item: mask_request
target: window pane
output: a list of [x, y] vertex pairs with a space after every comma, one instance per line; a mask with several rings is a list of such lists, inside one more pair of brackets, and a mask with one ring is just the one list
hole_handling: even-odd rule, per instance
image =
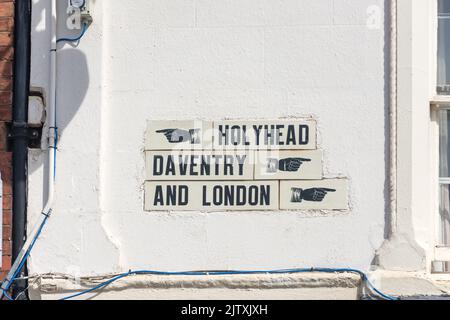
[[450, 189], [450, 185], [441, 185], [440, 198], [440, 216], [441, 222], [440, 233], [440, 245], [444, 245], [446, 246], [450, 245]]
[[439, 0], [438, 6], [439, 10], [439, 15], [441, 15], [450, 14], [450, 1], [448, 0]]
[[439, 14], [438, 19], [439, 23], [438, 32], [438, 69], [437, 90], [438, 94], [450, 95], [450, 0], [439, 0]]
[[439, 153], [440, 157], [440, 178], [450, 178], [450, 138], [449, 140], [450, 134], [450, 110], [444, 110], [439, 110], [439, 118], [440, 140], [440, 149]]

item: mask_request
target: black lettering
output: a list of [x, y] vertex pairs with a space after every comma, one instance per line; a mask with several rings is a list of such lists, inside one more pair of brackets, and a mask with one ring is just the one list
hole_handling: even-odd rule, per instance
[[238, 154], [236, 157], [238, 162], [239, 170], [239, 175], [242, 176], [244, 175], [244, 168], [245, 162], [247, 158], [247, 155], [239, 156]]
[[167, 196], [166, 205], [173, 206], [175, 206], [177, 203], [177, 186], [168, 186], [167, 189]]
[[163, 173], [163, 167], [164, 157], [162, 156], [154, 156], [153, 165], [153, 175], [156, 176], [161, 176]]
[[233, 165], [234, 161], [234, 157], [230, 155], [226, 155], [224, 159], [224, 175], [226, 176], [228, 175], [233, 176], [234, 174]]
[[241, 128], [240, 126], [233, 126], [231, 129], [231, 143], [235, 146], [237, 146], [241, 144], [241, 135], [242, 137]]
[[282, 128], [283, 130], [285, 126], [283, 125], [277, 125], [276, 128], [276, 144], [282, 146], [284, 145], [284, 141], [282, 141], [283, 133]]
[[265, 135], [265, 145], [274, 145], [275, 135], [275, 126], [273, 125], [270, 126], [270, 129], [268, 125], [267, 125], [264, 127], [266, 132]]
[[213, 189], [213, 202], [215, 206], [221, 206], [223, 202], [223, 190], [221, 186], [215, 186]]
[[179, 188], [179, 195], [178, 202], [179, 206], [187, 206], [189, 202], [189, 190], [188, 186], [184, 185], [181, 185]]
[[234, 205], [235, 197], [235, 187], [233, 186], [226, 186], [225, 189], [224, 202], [225, 206], [232, 206]]
[[253, 206], [257, 206], [259, 202], [258, 195], [258, 187], [256, 186], [250, 186], [248, 194], [249, 194], [248, 199], [250, 205]]
[[248, 139], [247, 132], [247, 127], [245, 124], [242, 128], [243, 138], [242, 136], [243, 145], [247, 146], [251, 144], [250, 143]]
[[227, 125], [226, 124], [225, 129], [223, 125], [219, 125], [219, 129], [218, 127], [219, 133], [219, 145], [228, 145], [229, 143], [229, 126]]
[[266, 185], [268, 186], [261, 186], [260, 191], [260, 205], [262, 206], [266, 206], [270, 205], [270, 197], [271, 189], [270, 185]]
[[164, 206], [163, 193], [162, 186], [158, 185], [157, 187], [156, 185], [154, 201], [154, 206]]
[[297, 145], [296, 138], [295, 126], [291, 125], [288, 126], [287, 138], [286, 145]]
[[173, 175], [173, 176], [176, 175], [175, 164], [171, 156], [168, 157], [168, 158], [166, 170], [166, 176]]
[[203, 156], [202, 158], [202, 162], [200, 167], [201, 171], [201, 175], [204, 176], [210, 176], [211, 172], [211, 156], [207, 155], [209, 156]]
[[[188, 156], [183, 157], [181, 154], [179, 157], [179, 163], [180, 175], [184, 176], [187, 175], [188, 163]], [[173, 156], [169, 156], [170, 158]]]
[[300, 125], [300, 139], [299, 144], [302, 145], [307, 145], [309, 142], [309, 126], [307, 125]]
[[207, 186], [203, 186], [203, 196], [202, 194], [203, 202], [203, 206], [209, 206], [207, 207], [211, 206], [211, 202], [208, 201], [207, 196]]
[[260, 144], [260, 139], [261, 131], [263, 127], [262, 125], [258, 126], [254, 125], [253, 128], [254, 128], [255, 136], [256, 139], [255, 140], [257, 146], [261, 145]]
[[237, 186], [236, 197], [236, 205], [239, 206], [245, 206], [247, 199], [246, 187], [241, 185], [239, 186]]
[[224, 157], [220, 155], [216, 155], [218, 156], [215, 156], [216, 163], [215, 164], [215, 175], [219, 175], [220, 173], [220, 162], [223, 158]]
[[199, 156], [195, 155], [192, 155], [190, 158], [190, 175], [193, 176], [198, 176], [198, 171], [194, 170], [196, 169], [198, 165], [196, 161], [198, 158], [199, 160]]

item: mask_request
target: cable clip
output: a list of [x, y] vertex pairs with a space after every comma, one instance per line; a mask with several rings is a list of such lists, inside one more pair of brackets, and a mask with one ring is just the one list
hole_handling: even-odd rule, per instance
[[41, 214], [48, 218], [50, 218], [52, 214], [52, 211], [54, 210], [50, 209], [48, 213], [42, 212]]

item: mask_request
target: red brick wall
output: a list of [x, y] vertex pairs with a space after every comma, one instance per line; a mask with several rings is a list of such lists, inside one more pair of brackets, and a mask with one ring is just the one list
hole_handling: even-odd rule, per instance
[[12, 120], [12, 92], [13, 80], [12, 76], [13, 70], [13, 61], [14, 7], [14, 0], [0, 0], [0, 167], [3, 183], [3, 219], [1, 226], [3, 230], [2, 249], [3, 247], [2, 262], [2, 266], [0, 269], [0, 278], [3, 279], [5, 275], [9, 270], [11, 266], [12, 208], [12, 155], [8, 150], [8, 125]]

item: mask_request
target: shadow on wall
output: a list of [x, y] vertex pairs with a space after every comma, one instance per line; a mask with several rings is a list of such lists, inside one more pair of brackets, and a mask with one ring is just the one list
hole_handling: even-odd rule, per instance
[[[57, 92], [56, 113], [59, 136], [60, 140], [63, 139], [64, 133], [85, 100], [90, 81], [87, 58], [81, 50], [77, 49], [78, 43], [58, 43], [57, 60]], [[50, 56], [52, 16], [51, 15], [51, 0], [33, 0], [32, 15], [33, 15], [32, 26], [32, 54], [31, 87], [37, 88], [41, 87], [43, 90], [46, 107], [48, 109], [50, 98]], [[80, 30], [70, 30], [66, 28], [67, 8], [67, 1], [58, 1], [58, 38], [65, 37], [75, 37], [79, 35]], [[48, 172], [46, 150], [33, 150], [30, 153], [29, 168], [29, 172], [32, 173], [44, 166], [44, 175], [47, 176]], [[44, 149], [46, 144], [46, 136], [50, 125], [46, 121], [44, 129]], [[43, 188], [45, 195], [47, 192], [47, 186], [44, 178], [43, 180]]]

